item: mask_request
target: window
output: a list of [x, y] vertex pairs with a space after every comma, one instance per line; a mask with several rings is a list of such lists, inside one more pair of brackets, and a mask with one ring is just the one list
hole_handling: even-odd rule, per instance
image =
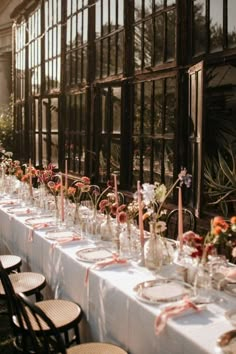
[[29, 27], [28, 34], [29, 32], [28, 39], [28, 55], [29, 77], [29, 91], [31, 95], [38, 94], [40, 93], [41, 81], [41, 12], [39, 8], [28, 18], [28, 29]]
[[124, 0], [97, 0], [95, 4], [95, 48], [96, 54], [96, 78], [99, 79], [106, 78], [110, 76], [119, 74], [123, 72], [124, 50]]
[[172, 62], [176, 60], [176, 16], [175, 1], [170, 1], [134, 0], [134, 5], [134, 63], [136, 71], [142, 70], [160, 64]]
[[25, 74], [26, 66], [25, 68], [26, 62], [26, 22], [24, 21], [19, 24], [15, 24], [15, 79], [15, 91], [16, 99], [19, 100], [24, 100], [25, 96]]
[[176, 128], [176, 77], [172, 76], [135, 84], [134, 87], [134, 115], [133, 138], [133, 174], [134, 172], [133, 186], [137, 185], [137, 180], [141, 179], [147, 182], [151, 182], [155, 181], [159, 182], [164, 181], [168, 187], [173, 181], [173, 164], [175, 151], [174, 147]]
[[60, 89], [61, 79], [61, 26], [62, 22], [61, 11], [61, 0], [45, 0], [45, 5], [44, 9], [45, 13], [45, 39], [44, 43], [45, 47], [45, 88], [47, 92], [53, 91], [57, 91]]
[[87, 81], [87, 71], [88, 49], [88, 18], [89, 14], [88, 1], [86, 0], [76, 1], [72, 0], [68, 0], [67, 2], [66, 39], [66, 83], [68, 87], [75, 85], [80, 85], [84, 86]]

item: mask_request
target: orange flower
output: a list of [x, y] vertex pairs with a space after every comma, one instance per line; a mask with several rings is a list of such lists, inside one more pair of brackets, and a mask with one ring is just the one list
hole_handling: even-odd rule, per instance
[[232, 218], [230, 220], [231, 224], [236, 224], [236, 216], [232, 216], [234, 217], [230, 217]]

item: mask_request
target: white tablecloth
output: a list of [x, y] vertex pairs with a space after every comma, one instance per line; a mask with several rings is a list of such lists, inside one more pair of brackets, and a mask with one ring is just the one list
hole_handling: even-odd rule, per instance
[[169, 320], [163, 332], [157, 336], [154, 330], [154, 323], [156, 315], [160, 313], [160, 307], [156, 305], [150, 305], [137, 300], [132, 288], [138, 283], [153, 278], [151, 272], [144, 268], [133, 264], [122, 265], [101, 270], [90, 270], [87, 286], [85, 282], [86, 271], [90, 264], [78, 261], [75, 255], [77, 250], [92, 245], [87, 241], [74, 241], [58, 247], [52, 247], [52, 242], [45, 238], [45, 231], [35, 230], [31, 241], [29, 235], [29, 229], [24, 223], [25, 217], [18, 217], [8, 214], [6, 209], [0, 204], [0, 237], [1, 243], [0, 254], [9, 253], [21, 256], [24, 263], [24, 269], [41, 272], [46, 276], [47, 288], [44, 293], [45, 297], [63, 298], [75, 301], [81, 305], [85, 315], [83, 323], [83, 340], [90, 340], [107, 341], [120, 345], [131, 354], [211, 354], [216, 352], [216, 342], [218, 337], [225, 332], [234, 328], [224, 316], [225, 310], [236, 307], [236, 298], [223, 294], [226, 300], [216, 304], [209, 304], [206, 309], [200, 313], [188, 314]]

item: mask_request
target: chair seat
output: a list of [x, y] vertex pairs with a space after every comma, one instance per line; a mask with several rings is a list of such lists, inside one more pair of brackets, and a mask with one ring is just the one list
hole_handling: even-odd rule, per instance
[[[14, 273], [9, 275], [11, 282], [16, 293], [20, 293], [21, 292], [28, 296], [38, 293], [44, 288], [46, 284], [46, 280], [44, 276], [43, 275], [39, 273], [29, 272], [23, 272], [19, 273]], [[6, 297], [5, 292], [1, 283], [0, 284], [0, 297]]]
[[115, 345], [107, 343], [93, 342], [95, 343], [86, 343], [75, 346], [67, 349], [67, 354], [127, 354], [127, 352], [123, 349]]
[[20, 267], [22, 263], [22, 259], [18, 256], [14, 255], [0, 255], [0, 259], [3, 265], [4, 269], [9, 273], [14, 270], [19, 271], [20, 271]]
[[[48, 300], [42, 301], [37, 302], [37, 306], [43, 311], [50, 320], [52, 320], [56, 328], [61, 331], [68, 329], [68, 324], [71, 328], [73, 325], [73, 323], [78, 323], [81, 315], [82, 315], [82, 310], [77, 304], [70, 301], [57, 299]], [[41, 319], [39, 319], [41, 328], [41, 330], [36, 320], [32, 314], [28, 311], [28, 316], [30, 320], [32, 328], [35, 331], [44, 330], [42, 331], [50, 330], [47, 324]], [[14, 320], [15, 325], [18, 326], [18, 321]]]

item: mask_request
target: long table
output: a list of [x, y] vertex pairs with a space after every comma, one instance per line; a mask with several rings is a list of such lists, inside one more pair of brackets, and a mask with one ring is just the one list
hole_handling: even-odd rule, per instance
[[[89, 264], [78, 260], [76, 256], [76, 251], [81, 248], [91, 246], [91, 242], [87, 240], [73, 241], [67, 244], [54, 247], [52, 242], [45, 237], [45, 230], [34, 230], [32, 237], [29, 237], [29, 228], [25, 223], [26, 216], [13, 216], [0, 203], [0, 254], [15, 254], [21, 256], [23, 261], [23, 269], [41, 272], [46, 276], [47, 286], [43, 296], [48, 297], [62, 298], [72, 300], [80, 304], [84, 312], [84, 320], [81, 327], [83, 341], [104, 341], [118, 344], [132, 354], [190, 354], [211, 354], [216, 352], [216, 342], [218, 337], [225, 332], [234, 329], [225, 316], [225, 311], [236, 307], [236, 297], [221, 293], [225, 300], [217, 303], [208, 304], [206, 310], [196, 313], [191, 313], [168, 320], [167, 326], [161, 334], [156, 335], [154, 329], [155, 318], [160, 312], [160, 306], [147, 304], [138, 300], [133, 290], [134, 286], [139, 283], [154, 278], [150, 271], [131, 262], [125, 265], [97, 270], [90, 270], [87, 283], [85, 282], [86, 274]], [[167, 271], [174, 271], [175, 265], [172, 269]]]

